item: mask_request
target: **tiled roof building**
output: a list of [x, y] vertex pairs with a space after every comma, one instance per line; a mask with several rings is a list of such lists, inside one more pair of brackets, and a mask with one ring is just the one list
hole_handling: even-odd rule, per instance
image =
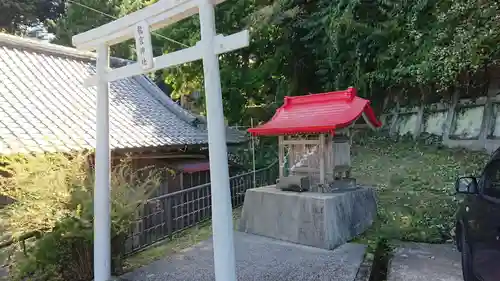
[[[95, 54], [56, 45], [21, 38], [0, 33], [0, 154], [8, 154], [20, 152], [64, 151], [95, 148], [96, 112], [96, 87], [84, 88], [83, 83], [84, 79], [95, 72]], [[141, 75], [110, 83], [110, 144], [112, 149], [119, 150], [142, 148], [162, 148], [191, 145], [204, 146], [208, 143], [207, 132], [204, 119], [192, 114], [179, 106], [166, 95], [146, 76]], [[245, 140], [245, 135], [241, 132], [227, 128], [227, 144], [239, 143]], [[111, 59], [111, 66], [115, 67], [129, 62], [118, 59]]]

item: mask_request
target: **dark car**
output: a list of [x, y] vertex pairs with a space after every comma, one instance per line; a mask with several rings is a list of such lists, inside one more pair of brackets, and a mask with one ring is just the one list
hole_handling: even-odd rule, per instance
[[462, 177], [457, 180], [455, 186], [457, 193], [464, 194], [465, 197], [457, 212], [456, 221], [455, 239], [457, 248], [461, 253], [463, 277], [465, 281], [500, 281], [500, 148], [492, 156], [479, 177]]

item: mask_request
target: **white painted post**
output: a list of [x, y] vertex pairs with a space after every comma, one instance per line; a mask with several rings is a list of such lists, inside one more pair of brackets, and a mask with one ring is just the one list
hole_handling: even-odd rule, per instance
[[212, 0], [200, 0], [199, 5], [199, 10], [201, 34], [201, 43], [203, 47], [203, 60], [204, 82], [206, 97], [207, 116], [209, 151], [211, 180], [212, 202], [212, 218], [214, 253], [214, 263], [215, 279], [218, 281], [236, 281], [235, 259], [233, 230], [232, 211], [229, 178], [227, 149], [226, 142], [226, 132], [223, 109], [221, 89], [218, 57], [215, 51], [215, 39], [216, 33], [215, 24], [214, 5]]
[[109, 83], [104, 79], [109, 66], [109, 47], [106, 45], [101, 45], [97, 50], [97, 73], [99, 78], [97, 87], [96, 138], [95, 163], [95, 178], [94, 201], [94, 281], [108, 281], [111, 277], [111, 259], [110, 230], [111, 226], [110, 209], [110, 158], [109, 135]]
[[[279, 136], [278, 139], [279, 158], [279, 174], [280, 180], [283, 176], [284, 178], [284, 163], [285, 157], [284, 144], [284, 136]], [[288, 163], [290, 171], [291, 173], [293, 163]]]
[[319, 137], [319, 150], [320, 164], [320, 184], [324, 184], [326, 183], [325, 178], [325, 136], [324, 134], [320, 134]]
[[[253, 172], [253, 187], [255, 188], [257, 187], [256, 178], [256, 174], [255, 151], [255, 138], [252, 134], [251, 138], [252, 150], [252, 154]], [[253, 120], [253, 116], [251, 119], [251, 126], [252, 128], [254, 127]]]

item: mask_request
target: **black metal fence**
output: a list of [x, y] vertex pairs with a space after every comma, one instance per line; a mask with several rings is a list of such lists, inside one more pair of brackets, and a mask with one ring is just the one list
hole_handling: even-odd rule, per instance
[[[179, 191], [155, 197], [148, 200], [139, 216], [140, 218], [133, 223], [126, 241], [124, 251], [125, 255], [130, 255], [166, 238], [170, 237], [173, 234], [193, 226], [203, 221], [211, 218], [211, 184], [207, 183]], [[258, 187], [275, 184], [278, 174], [278, 165], [275, 163], [265, 168], [231, 177], [230, 180], [230, 188], [233, 208], [240, 207], [243, 203], [246, 190], [254, 187]]]

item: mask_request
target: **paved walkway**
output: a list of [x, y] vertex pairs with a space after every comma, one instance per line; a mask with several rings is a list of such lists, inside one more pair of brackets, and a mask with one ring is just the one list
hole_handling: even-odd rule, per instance
[[8, 273], [7, 269], [0, 266], [0, 280], [3, 280], [7, 278], [8, 277]]
[[454, 249], [453, 245], [447, 244], [443, 245], [439, 244], [401, 243], [394, 251], [394, 255], [389, 265], [388, 274], [388, 281], [463, 281], [461, 270], [460, 253]]
[[[354, 281], [359, 267], [363, 259], [366, 247], [359, 244], [346, 244], [332, 251], [299, 245], [263, 237], [243, 233], [235, 232], [235, 245], [238, 281], [328, 281]], [[141, 281], [210, 281], [215, 280], [213, 269], [213, 249], [211, 239], [201, 243], [194, 247], [174, 256], [161, 260], [123, 276], [126, 280]]]
[[[0, 250], [0, 280], [6, 280], [8, 276], [8, 271], [6, 267], [3, 265], [7, 263], [5, 256], [7, 255], [5, 253], [1, 252], [3, 250]], [[2, 241], [1, 239], [0, 241]]]

